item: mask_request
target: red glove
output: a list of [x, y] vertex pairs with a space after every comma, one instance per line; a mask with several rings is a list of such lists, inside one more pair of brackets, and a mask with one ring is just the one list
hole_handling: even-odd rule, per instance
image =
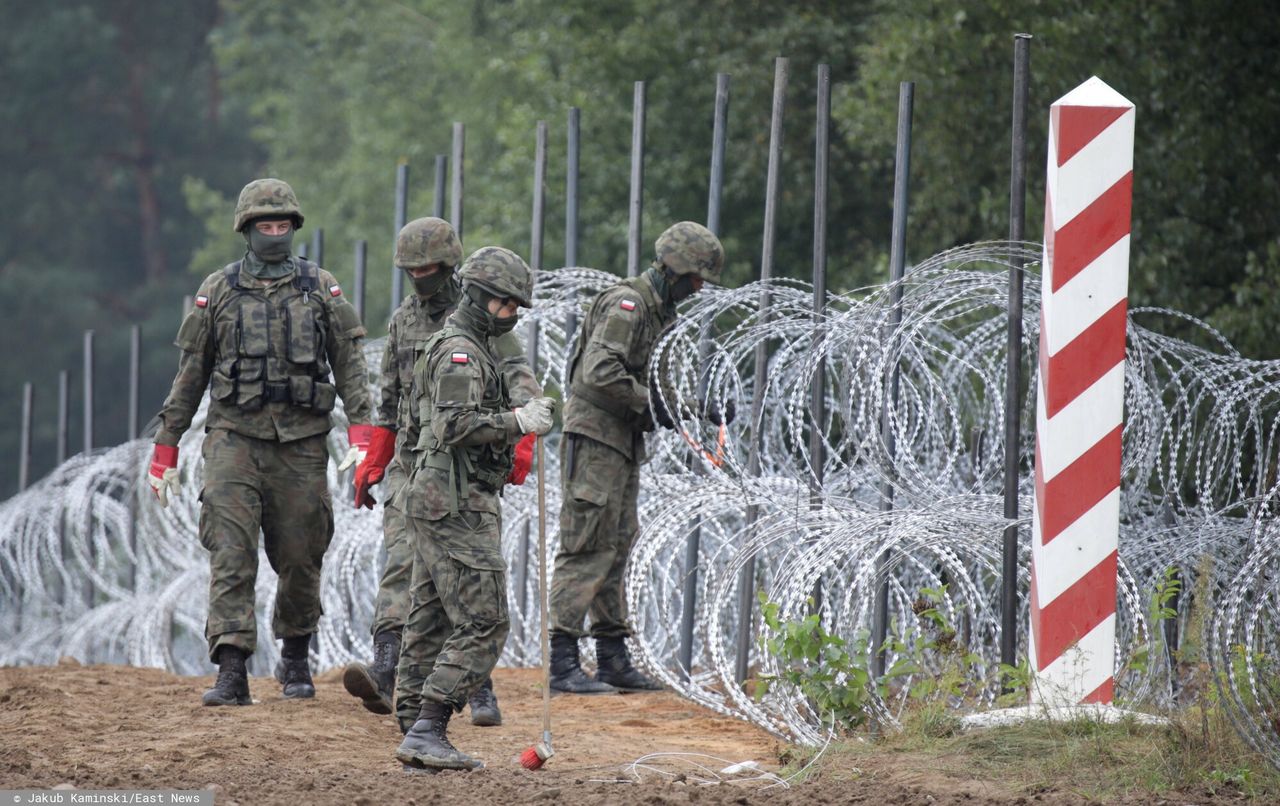
[[364, 461], [374, 429], [373, 425], [351, 425], [348, 429], [349, 450], [338, 467], [338, 471], [344, 471], [352, 466]]
[[376, 501], [369, 492], [369, 487], [380, 482], [384, 478], [385, 469], [394, 456], [396, 432], [388, 428], [368, 426], [372, 433], [368, 443], [365, 457], [356, 468], [354, 483], [355, 487], [355, 498], [354, 505], [357, 509], [362, 506], [372, 509]]
[[517, 485], [523, 484], [532, 466], [532, 460], [536, 436], [535, 432], [529, 432], [516, 445], [514, 451], [514, 464], [506, 483]]
[[178, 472], [176, 467], [178, 459], [178, 446], [168, 446], [156, 444], [149, 469], [148, 480], [162, 507], [167, 507], [169, 491], [176, 492], [179, 486]]

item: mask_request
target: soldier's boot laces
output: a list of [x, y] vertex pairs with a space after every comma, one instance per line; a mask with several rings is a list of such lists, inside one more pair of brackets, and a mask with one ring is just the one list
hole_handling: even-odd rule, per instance
[[375, 714], [387, 715], [392, 713], [400, 644], [400, 636], [393, 632], [379, 632], [374, 639], [374, 661], [371, 666], [357, 661], [347, 665], [343, 674], [343, 683], [346, 690], [353, 696], [361, 699], [364, 707]]
[[590, 677], [581, 669], [577, 637], [559, 633], [551, 633], [550, 688], [555, 691], [578, 694], [610, 694], [618, 691], [612, 686]]
[[596, 639], [597, 671], [597, 679], [607, 683], [618, 689], [630, 691], [653, 691], [662, 690], [662, 685], [644, 674], [633, 666], [626, 647], [625, 638], [618, 637]]
[[469, 700], [471, 723], [476, 726], [500, 726], [502, 722], [502, 717], [493, 688], [492, 679], [488, 678], [471, 693]]
[[219, 670], [214, 687], [204, 692], [202, 696], [202, 702], [204, 706], [249, 705], [253, 702], [249, 691], [245, 653], [237, 647], [224, 645], [218, 649], [218, 658]]
[[274, 670], [276, 680], [283, 685], [283, 697], [290, 699], [306, 699], [315, 697], [315, 690], [310, 671], [307, 654], [310, 642], [310, 635], [285, 638], [281, 658]]
[[448, 723], [452, 713], [452, 707], [446, 704], [427, 701], [422, 707], [417, 719], [404, 738], [396, 752], [396, 758], [408, 767], [431, 770], [472, 770], [483, 766], [482, 762], [460, 751], [452, 745], [447, 736]]

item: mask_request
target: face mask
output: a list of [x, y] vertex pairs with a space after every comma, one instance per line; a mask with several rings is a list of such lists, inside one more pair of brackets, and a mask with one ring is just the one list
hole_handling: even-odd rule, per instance
[[508, 317], [499, 317], [489, 312], [487, 305], [491, 295], [476, 286], [466, 286], [467, 293], [457, 312], [478, 330], [491, 337], [498, 337], [512, 331], [520, 318], [518, 314]]
[[501, 336], [512, 331], [518, 322], [519, 316], [515, 315], [508, 317], [498, 317], [490, 313], [491, 332], [493, 336]]
[[432, 274], [424, 277], [415, 277], [409, 273], [410, 279], [417, 294], [425, 298], [431, 297], [448, 282], [452, 274], [452, 269], [442, 269]]
[[672, 302], [680, 302], [695, 293], [693, 282], [695, 276], [691, 275], [682, 275], [669, 284], [669, 291]]
[[273, 236], [264, 234], [258, 231], [256, 227], [251, 226], [248, 230], [248, 242], [251, 250], [263, 261], [267, 263], [280, 263], [291, 255], [291, 244], [294, 233], [293, 228], [283, 235]]

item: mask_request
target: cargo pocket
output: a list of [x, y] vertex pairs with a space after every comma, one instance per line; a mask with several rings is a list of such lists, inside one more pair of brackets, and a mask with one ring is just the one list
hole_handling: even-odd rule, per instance
[[500, 552], [487, 549], [450, 548], [447, 553], [457, 566], [458, 582], [454, 602], [459, 615], [464, 622], [480, 626], [485, 626], [508, 622], [509, 616], [505, 574], [506, 566]]
[[607, 506], [608, 498], [605, 492], [582, 482], [570, 482], [570, 499], [563, 505], [567, 517], [563, 519], [560, 538], [561, 551], [572, 554], [593, 550], [598, 544], [598, 537], [601, 530]]

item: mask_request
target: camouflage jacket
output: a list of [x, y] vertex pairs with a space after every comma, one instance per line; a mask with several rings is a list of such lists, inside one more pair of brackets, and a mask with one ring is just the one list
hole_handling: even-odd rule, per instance
[[175, 344], [182, 349], [178, 372], [160, 413], [161, 425], [155, 442], [175, 446], [190, 424], [206, 388], [211, 392], [206, 428], [224, 428], [254, 438], [287, 442], [328, 431], [336, 394], [341, 396], [351, 424], [369, 424], [372, 409], [367, 387], [367, 369], [359, 341], [367, 333], [332, 274], [307, 261], [291, 257], [296, 270], [279, 279], [261, 280], [241, 270], [238, 262], [208, 276], [201, 285], [192, 308], [179, 329]]
[[602, 292], [589, 308], [578, 335], [578, 343], [570, 363], [569, 391], [563, 417], [564, 433], [584, 435], [609, 446], [635, 461], [644, 460], [642, 431], [652, 430], [646, 372], [653, 348], [661, 333], [675, 320], [646, 273], [623, 281]]
[[[454, 279], [428, 300], [416, 294], [409, 294], [392, 316], [383, 353], [377, 405], [374, 414], [374, 425], [398, 431], [396, 443], [396, 459], [386, 471], [389, 495], [394, 495], [412, 470], [414, 445], [406, 437], [415, 361], [425, 342], [441, 329], [460, 298], [461, 290], [455, 274]], [[493, 341], [501, 372], [505, 376], [513, 408], [522, 406], [542, 392], [527, 361], [518, 337], [512, 332]]]
[[403, 435], [413, 446], [413, 472], [394, 503], [409, 515], [434, 521], [460, 511], [500, 513], [499, 493], [512, 466], [512, 447], [522, 436], [493, 341], [466, 329], [452, 316], [442, 330], [425, 344], [415, 364], [411, 398]]

